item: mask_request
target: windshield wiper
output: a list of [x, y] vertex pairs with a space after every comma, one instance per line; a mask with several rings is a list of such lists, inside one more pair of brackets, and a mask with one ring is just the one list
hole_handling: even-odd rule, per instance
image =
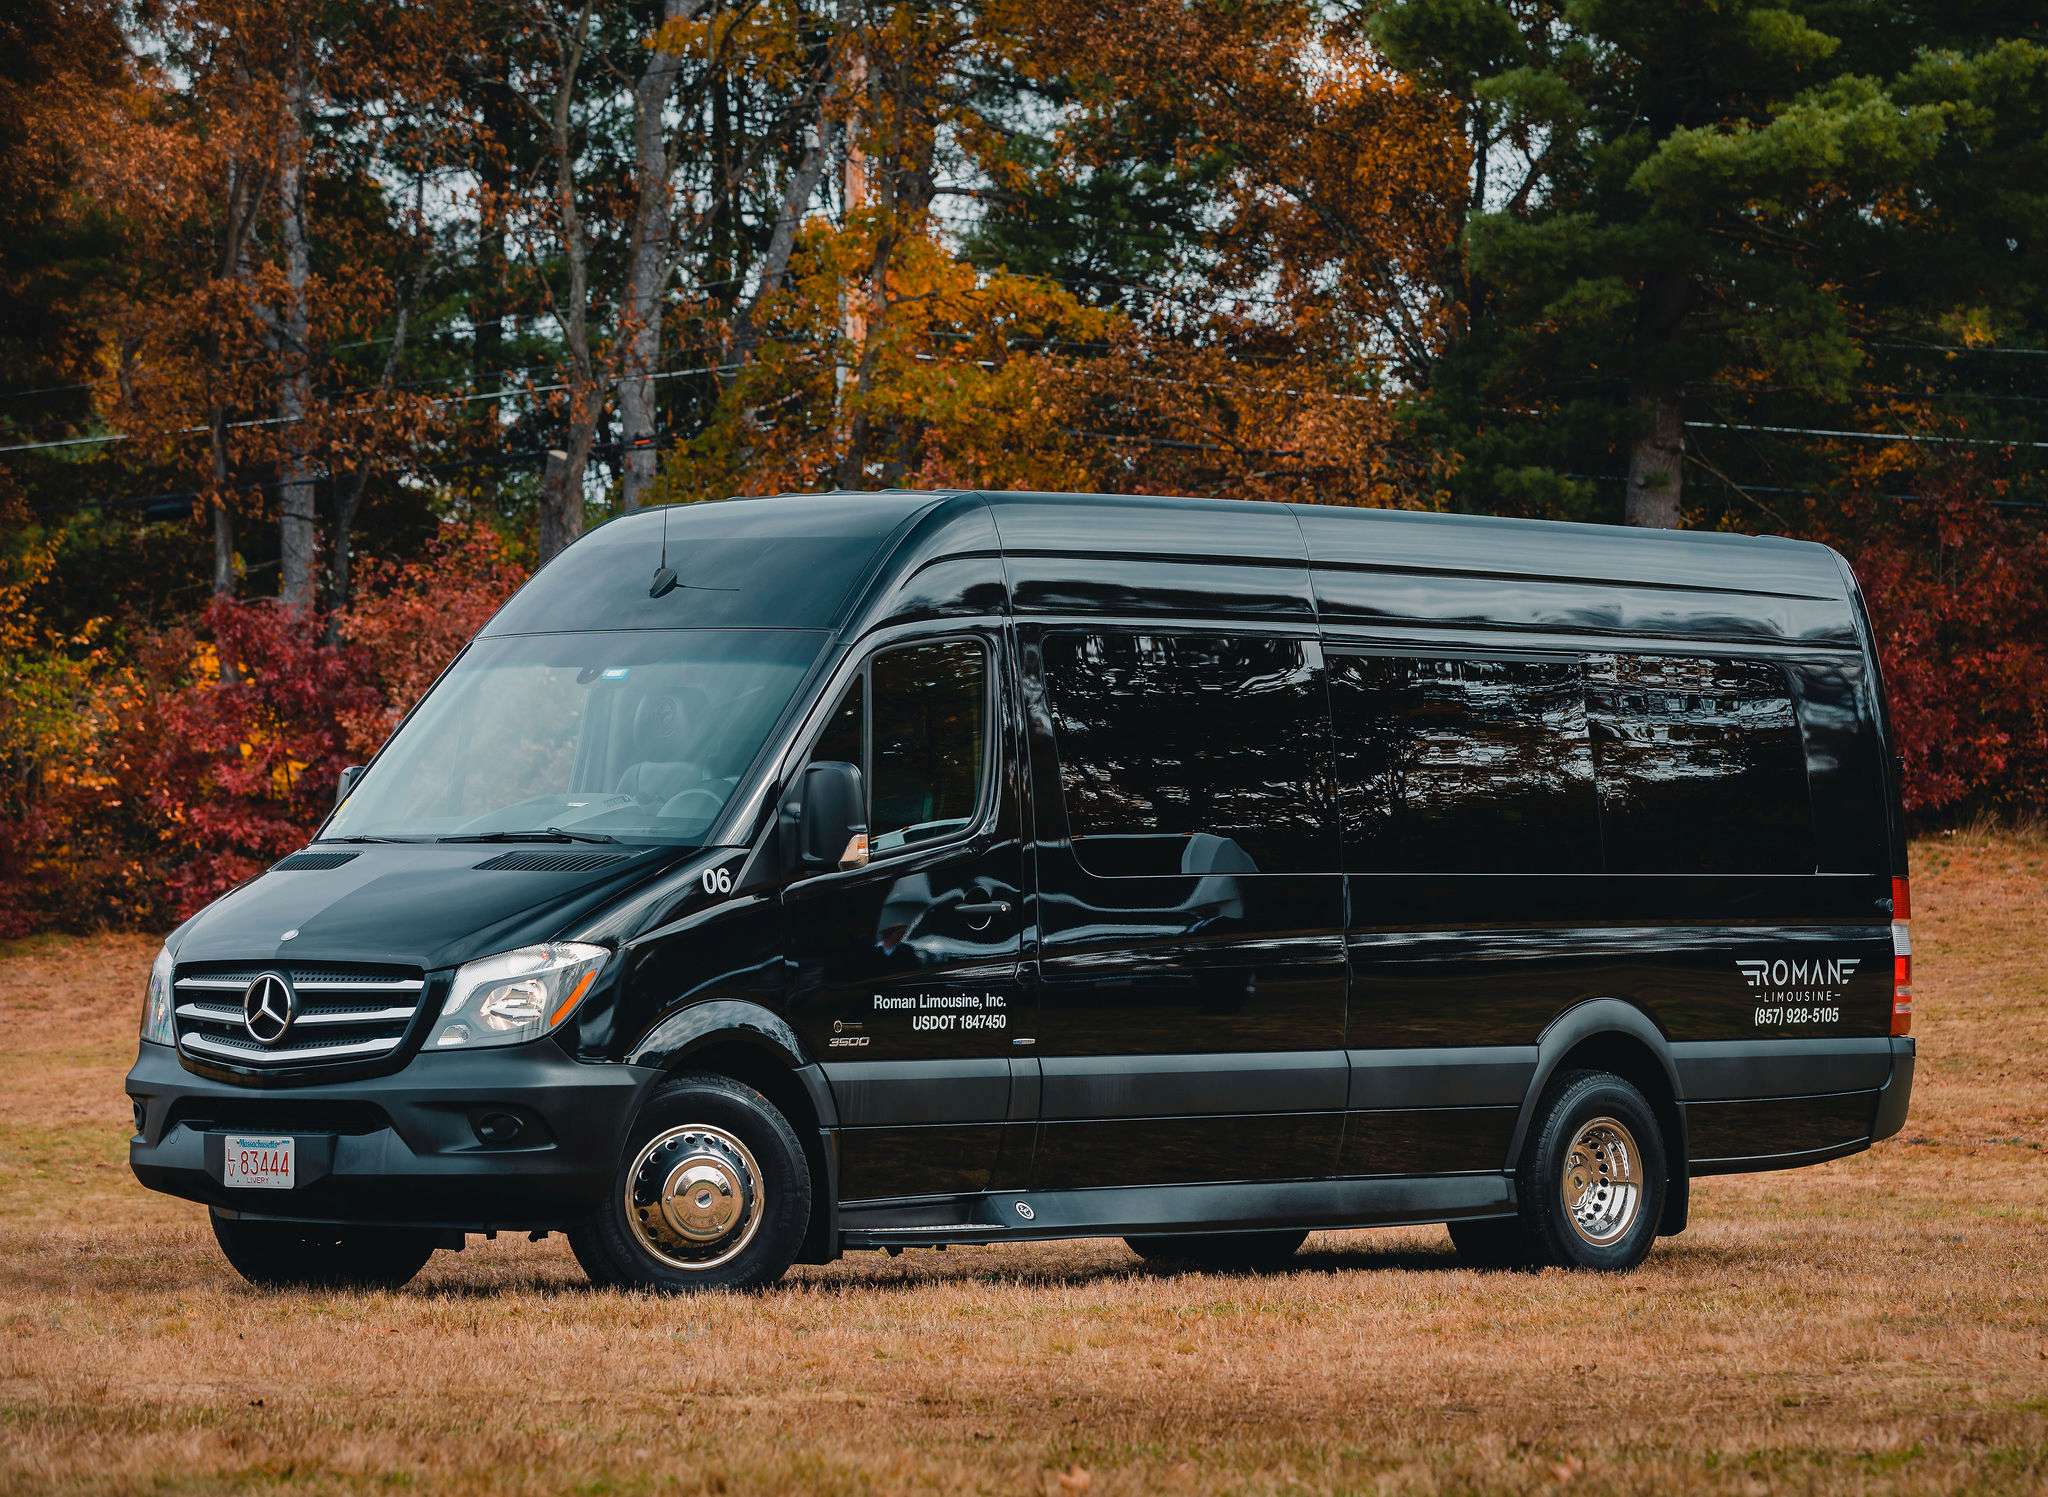
[[553, 826], [539, 830], [507, 831], [440, 836], [436, 840], [444, 843], [551, 842], [616, 843], [618, 839], [608, 834], [567, 830]]
[[324, 843], [354, 843], [358, 844], [379, 843], [400, 843], [417, 842], [424, 839], [417, 838], [376, 835], [345, 835], [341, 836], [317, 838], [316, 841]]

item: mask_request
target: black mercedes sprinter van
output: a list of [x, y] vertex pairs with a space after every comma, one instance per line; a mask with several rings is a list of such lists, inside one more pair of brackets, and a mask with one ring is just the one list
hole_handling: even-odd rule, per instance
[[576, 542], [506, 603], [359, 776], [312, 843], [179, 927], [151, 970], [131, 1095], [139, 1180], [207, 1206], [226, 1257], [255, 1282], [400, 1283], [468, 1232], [565, 1230], [593, 1280], [668, 1290], [755, 1285], [850, 1250], [1115, 1234], [1147, 1258], [1224, 1265], [1278, 1261], [1312, 1229], [1442, 1221], [1473, 1262], [1627, 1269], [1686, 1222], [1689, 1178], [1828, 1161], [1900, 1130], [1913, 1076], [1905, 850], [1879, 670], [1854, 578], [1829, 549], [1774, 539], [1267, 504], [1034, 494], [890, 492], [734, 500], [622, 517]]

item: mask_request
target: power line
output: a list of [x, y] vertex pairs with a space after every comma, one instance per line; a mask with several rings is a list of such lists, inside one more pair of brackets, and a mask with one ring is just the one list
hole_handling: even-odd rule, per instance
[[[1687, 420], [1686, 429], [1734, 431], [1855, 441], [2021, 448], [2048, 451], [2048, 440], [1956, 437], [1920, 433], [1871, 431], [1723, 421]], [[572, 381], [556, 381], [548, 384], [504, 387], [497, 390], [436, 398], [427, 403], [436, 408], [562, 392], [575, 387]], [[131, 434], [117, 432], [0, 446], [0, 455], [124, 443], [133, 440]], [[658, 370], [644, 376], [649, 382], [738, 372], [744, 365], [725, 363], [672, 370]], [[1137, 382], [1210, 389], [1223, 388], [1212, 381], [1177, 380], [1165, 375], [1126, 373], [1111, 376]], [[228, 423], [228, 430], [275, 428], [309, 418], [251, 417]], [[1348, 401], [1370, 401], [1378, 397], [1347, 392], [1312, 392], [1290, 389], [1279, 392], [1297, 399], [1315, 398]], [[1017, 339], [1018, 346], [1081, 347], [1058, 339]], [[371, 415], [397, 408], [389, 405], [344, 411], [343, 415]], [[171, 434], [185, 436], [204, 435], [209, 427], [195, 424]], [[920, 363], [944, 362], [938, 355], [915, 355]], [[966, 360], [982, 368], [994, 368], [994, 360]], [[598, 386], [613, 384], [615, 380], [605, 379]]]
[[2014, 447], [2048, 450], [2048, 441], [2017, 439], [1950, 437], [1924, 434], [1893, 432], [1864, 432], [1847, 430], [1761, 424], [1691, 420], [1682, 423], [1689, 429], [1741, 431], [1862, 441], [1911, 443], [1915, 444]]
[[[427, 403], [436, 407], [460, 405], [527, 395], [557, 393], [574, 388], [574, 381], [560, 381], [544, 385], [523, 386], [435, 399]], [[135, 440], [129, 433], [118, 433], [0, 446], [0, 455], [88, 445], [112, 445]], [[654, 371], [643, 377], [652, 382], [737, 371], [742, 365], [721, 364], [666, 371]], [[295, 424], [307, 418], [272, 417], [245, 418], [227, 424], [227, 430], [261, 429]], [[338, 413], [344, 416], [374, 415], [398, 408], [391, 405], [356, 408]], [[210, 428], [197, 424], [169, 433], [173, 436], [204, 435]], [[596, 382], [599, 389], [619, 381], [609, 378]]]
[[1901, 340], [1871, 340], [1867, 346], [1928, 352], [2029, 357], [2048, 357], [2048, 349], [2035, 349], [1985, 346], [1951, 345]]

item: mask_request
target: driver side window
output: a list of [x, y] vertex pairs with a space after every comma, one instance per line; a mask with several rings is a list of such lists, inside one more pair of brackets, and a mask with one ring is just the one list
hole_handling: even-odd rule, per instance
[[842, 696], [811, 757], [813, 762], [841, 760], [859, 765], [866, 789], [870, 847], [877, 854], [958, 834], [970, 827], [979, 807], [986, 770], [988, 722], [987, 651], [978, 640], [949, 640], [895, 647], [875, 654]]

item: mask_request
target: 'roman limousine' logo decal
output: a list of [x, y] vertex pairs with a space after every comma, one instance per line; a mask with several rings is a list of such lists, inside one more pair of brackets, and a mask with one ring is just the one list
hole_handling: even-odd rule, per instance
[[1840, 1000], [1848, 983], [1861, 965], [1861, 958], [1817, 957], [1800, 959], [1739, 959], [1736, 964], [1759, 1000], [1753, 1012], [1753, 1025], [1760, 1027], [1831, 1025], [1841, 1022]]

